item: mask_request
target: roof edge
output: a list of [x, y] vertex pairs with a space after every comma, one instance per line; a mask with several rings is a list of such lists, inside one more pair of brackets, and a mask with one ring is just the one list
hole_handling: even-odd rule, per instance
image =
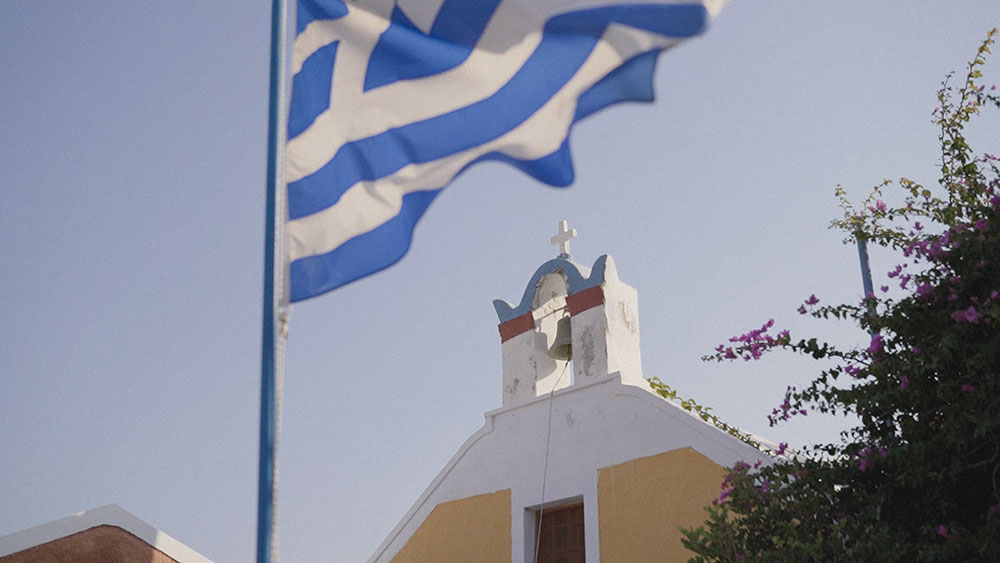
[[109, 504], [0, 537], [0, 557], [17, 553], [74, 534], [103, 525], [118, 527], [135, 536], [161, 552], [182, 563], [212, 563], [209, 559], [172, 537], [155, 528], [119, 506], [115, 504]]

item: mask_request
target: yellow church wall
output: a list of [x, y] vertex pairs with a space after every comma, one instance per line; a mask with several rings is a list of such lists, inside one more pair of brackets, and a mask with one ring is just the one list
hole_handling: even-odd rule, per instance
[[598, 470], [598, 485], [599, 537], [601, 561], [638, 563], [653, 562], [685, 562], [693, 555], [682, 546], [679, 526], [690, 528], [704, 522], [707, 513], [702, 509], [719, 495], [721, 483], [725, 474], [724, 469], [693, 449], [688, 447], [638, 459]]
[[422, 563], [438, 561], [473, 561], [485, 563], [509, 563], [511, 559], [511, 491], [507, 489], [492, 493], [474, 496], [437, 505], [397, 555], [392, 559], [393, 563]]

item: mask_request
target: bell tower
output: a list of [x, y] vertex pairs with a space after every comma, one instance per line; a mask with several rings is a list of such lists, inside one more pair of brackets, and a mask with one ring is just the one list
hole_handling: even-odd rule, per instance
[[502, 351], [502, 407], [486, 412], [483, 426], [468, 438], [369, 560], [375, 563], [421, 563], [425, 561], [484, 561], [526, 563], [552, 556], [574, 561], [681, 561], [690, 558], [680, 530], [704, 523], [704, 507], [713, 501], [729, 467], [739, 461], [768, 463], [768, 455], [655, 393], [641, 374], [636, 291], [620, 281], [613, 260], [605, 254], [588, 267], [573, 262], [568, 246], [575, 233], [563, 222], [551, 242], [560, 247], [558, 256], [542, 264], [531, 276], [519, 302], [495, 301]]
[[562, 221], [551, 243], [559, 246], [559, 256], [543, 264], [532, 276], [519, 303], [515, 306], [499, 299], [493, 302], [498, 315], [502, 350], [502, 391], [504, 408], [524, 403], [555, 390], [588, 383], [606, 375], [619, 373], [623, 383], [651, 390], [642, 376], [636, 290], [619, 280], [613, 260], [607, 255], [600, 256], [590, 269], [573, 262], [569, 250], [569, 241], [577, 235], [575, 229], [568, 229], [566, 221]]

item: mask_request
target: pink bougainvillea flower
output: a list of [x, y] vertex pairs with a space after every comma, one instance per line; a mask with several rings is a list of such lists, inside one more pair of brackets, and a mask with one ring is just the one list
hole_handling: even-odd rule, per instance
[[978, 323], [980, 316], [979, 312], [975, 308], [974, 306], [970, 306], [966, 309], [963, 309], [953, 312], [951, 316], [956, 322], [968, 322], [974, 324]]
[[946, 526], [940, 524], [937, 528], [937, 535], [938, 535], [946, 539], [950, 538], [949, 537], [948, 531]]
[[910, 385], [910, 381], [908, 377], [904, 375], [900, 377], [899, 389], [902, 390], [906, 390]]
[[871, 338], [871, 342], [867, 350], [869, 354], [875, 354], [882, 351], [883, 345], [882, 336], [879, 334], [874, 334]]
[[868, 206], [867, 209], [874, 213], [878, 211], [885, 211], [887, 208], [886, 204], [881, 200], [877, 200], [874, 206]]
[[924, 282], [918, 284], [916, 288], [916, 293], [920, 296], [924, 296], [931, 292], [932, 286], [928, 283]]
[[975, 387], [973, 385], [967, 384], [962, 384], [959, 389], [963, 392], [973, 392], [975, 391]]
[[819, 301], [819, 300], [813, 293], [805, 302], [805, 304], [810, 305], [816, 305]]

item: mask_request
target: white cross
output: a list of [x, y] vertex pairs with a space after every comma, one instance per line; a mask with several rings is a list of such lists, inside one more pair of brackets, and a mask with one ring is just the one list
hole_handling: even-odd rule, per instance
[[569, 244], [571, 239], [577, 236], [577, 231], [574, 229], [568, 229], [568, 224], [566, 220], [562, 220], [558, 226], [558, 234], [550, 238], [550, 244], [559, 246], [560, 252], [560, 257], [570, 257]]

